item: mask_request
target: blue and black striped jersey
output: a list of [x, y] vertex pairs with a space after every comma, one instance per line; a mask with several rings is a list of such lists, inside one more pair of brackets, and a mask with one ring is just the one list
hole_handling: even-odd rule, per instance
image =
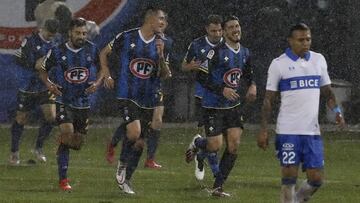
[[19, 79], [20, 91], [35, 93], [45, 91], [48, 89], [46, 87], [40, 79], [36, 70], [35, 69], [35, 64], [38, 59], [46, 55], [49, 50], [55, 46], [55, 43], [52, 41], [47, 41], [42, 38], [39, 33], [34, 33], [30, 36], [26, 37], [23, 41], [19, 50], [15, 53], [16, 57], [16, 61], [19, 66], [23, 67]]
[[242, 79], [246, 80], [249, 85], [253, 80], [253, 72], [252, 67], [250, 64], [250, 55], [249, 51], [246, 47], [240, 46], [239, 50], [235, 50], [229, 46], [225, 43], [221, 43], [213, 49], [209, 51], [207, 56], [208, 60], [208, 71], [207, 79], [205, 83], [205, 90], [202, 101], [202, 106], [205, 108], [226, 109], [234, 107], [240, 105], [241, 98], [236, 101], [231, 101], [225, 98], [222, 92], [224, 87], [234, 88], [239, 94], [242, 91], [241, 82]]
[[[203, 63], [207, 61], [207, 57], [206, 57], [208, 53], [216, 44], [211, 43], [208, 39], [206, 35], [201, 37], [200, 37], [192, 41], [188, 48], [188, 50], [185, 56], [184, 61], [189, 64], [192, 60], [200, 61], [202, 63]], [[202, 98], [202, 97], [204, 93], [204, 89], [198, 80], [199, 80], [198, 75], [199, 75], [198, 73], [196, 77], [195, 88], [195, 97]], [[202, 72], [208, 73], [207, 66], [202, 65], [199, 70], [200, 71], [204, 71]], [[221, 39], [220, 43], [223, 40]]]
[[[116, 74], [114, 77], [116, 80], [116, 98], [121, 99], [130, 100], [142, 108], [154, 108], [157, 103], [157, 95], [160, 90], [161, 92], [161, 82], [158, 74], [159, 68], [158, 63], [159, 59], [155, 42], [155, 36], [148, 41], [143, 38], [139, 28], [138, 28], [120, 33], [116, 37], [109, 45], [113, 52], [117, 57], [116, 66], [112, 72]], [[164, 53], [167, 60], [169, 57], [169, 47], [166, 43], [166, 39], [162, 38], [165, 42]]]
[[62, 96], [57, 97], [57, 102], [65, 104], [75, 108], [89, 108], [90, 106], [89, 95], [84, 92], [96, 79], [99, 65], [99, 51], [95, 45], [88, 41], [82, 48], [74, 50], [66, 42], [49, 51], [42, 67], [48, 71], [52, 68], [51, 74], [49, 74], [49, 78], [55, 83], [61, 87]]

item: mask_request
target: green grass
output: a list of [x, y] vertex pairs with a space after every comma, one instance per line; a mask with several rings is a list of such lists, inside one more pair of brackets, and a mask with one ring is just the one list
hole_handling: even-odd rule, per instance
[[[225, 186], [225, 190], [233, 195], [229, 198], [219, 199], [210, 196], [195, 179], [193, 173], [193, 164], [185, 164], [183, 153], [188, 143], [195, 132], [195, 129], [176, 128], [163, 130], [157, 158], [164, 167], [160, 170], [156, 171], [144, 168], [142, 158], [132, 180], [134, 189], [137, 194], [133, 196], [126, 195], [120, 192], [115, 182], [114, 177], [116, 166], [108, 164], [104, 159], [105, 145], [114, 129], [90, 129], [85, 146], [81, 151], [71, 151], [70, 165], [68, 173], [73, 187], [73, 193], [62, 193], [58, 188], [57, 166], [55, 158], [56, 148], [55, 134], [46, 142], [45, 150], [48, 160], [47, 164], [37, 164], [33, 166], [22, 165], [18, 167], [12, 167], [7, 164], [10, 141], [9, 129], [3, 127], [0, 132], [0, 202], [97, 202], [101, 203], [124, 202], [223, 202], [278, 202], [280, 184], [279, 171], [279, 164], [275, 156], [273, 145], [268, 151], [264, 152], [256, 147], [254, 132], [246, 131], [242, 138], [237, 162]], [[313, 202], [335, 203], [340, 202], [360, 202], [360, 164], [359, 160], [360, 148], [360, 136], [356, 133], [324, 133], [326, 164], [325, 172], [326, 180], [324, 185], [313, 198]], [[22, 162], [35, 157], [30, 153], [37, 131], [34, 129], [26, 129], [22, 141], [20, 152]], [[208, 168], [204, 184], [211, 187], [213, 179]], [[299, 180], [304, 178], [302, 173]], [[121, 151], [118, 147], [117, 152]]]

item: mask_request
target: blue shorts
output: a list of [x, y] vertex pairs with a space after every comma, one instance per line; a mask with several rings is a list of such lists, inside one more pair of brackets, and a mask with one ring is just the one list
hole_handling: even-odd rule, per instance
[[289, 135], [279, 134], [276, 136], [275, 147], [277, 154], [277, 156], [280, 161], [281, 166], [285, 166], [294, 165], [298, 166], [302, 162], [302, 170], [311, 169], [322, 169], [324, 166], [324, 161], [323, 144], [322, 137], [319, 135], [312, 136], [306, 135]]

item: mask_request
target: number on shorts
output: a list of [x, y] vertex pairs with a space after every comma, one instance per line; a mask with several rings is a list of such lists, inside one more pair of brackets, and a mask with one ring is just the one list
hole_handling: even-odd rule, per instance
[[294, 164], [295, 162], [295, 154], [296, 156], [295, 152], [283, 152], [282, 154], [283, 158], [282, 162], [284, 163], [282, 164]]

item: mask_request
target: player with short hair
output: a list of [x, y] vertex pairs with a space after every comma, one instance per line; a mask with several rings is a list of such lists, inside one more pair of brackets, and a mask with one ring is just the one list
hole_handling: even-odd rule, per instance
[[[154, 169], [160, 169], [162, 166], [155, 161], [155, 155], [157, 148], [160, 136], [160, 132], [162, 125], [162, 119], [164, 111], [163, 94], [162, 92], [159, 92], [161, 97], [160, 102], [156, 106], [153, 112], [153, 116], [151, 121], [148, 125], [152, 124], [154, 129], [150, 128], [146, 131], [144, 136], [146, 140], [147, 148], [147, 157], [144, 164], [144, 167]], [[106, 155], [106, 159], [109, 163], [113, 163], [115, 154], [115, 148], [120, 141], [126, 134], [126, 123], [122, 123], [115, 131], [113, 135], [111, 140], [107, 146]], [[164, 33], [168, 24], [167, 18], [166, 17], [165, 25], [162, 29], [161, 34], [160, 32], [161, 38], [164, 42], [165, 49], [169, 51], [172, 49], [173, 40], [168, 36]], [[169, 61], [169, 59], [166, 60]]]
[[[268, 144], [268, 131], [267, 123], [272, 111], [272, 104], [279, 91], [281, 98], [281, 104], [279, 114], [277, 119], [275, 148], [281, 165], [282, 181], [280, 200], [281, 203], [307, 202], [323, 183], [323, 169], [324, 165], [323, 144], [318, 121], [319, 103], [320, 95], [324, 96], [327, 100], [327, 106], [336, 113], [336, 121], [342, 128], [346, 125], [340, 109], [337, 105], [335, 97], [331, 89], [331, 82], [328, 74], [326, 61], [323, 55], [310, 50], [312, 40], [310, 28], [302, 22], [291, 27], [288, 37], [288, 42], [290, 47], [285, 50], [285, 53], [274, 59], [269, 68], [265, 96], [262, 108], [261, 130], [258, 136], [258, 146], [266, 151]], [[295, 193], [295, 187], [298, 175], [298, 169], [300, 164], [302, 164], [302, 170], [306, 172], [307, 178]]]
[[[221, 25], [222, 21], [222, 17], [218, 15], [209, 15], [205, 25], [206, 35], [198, 38], [192, 41], [188, 48], [187, 52], [182, 63], [182, 71], [191, 71], [195, 73], [197, 78], [195, 84], [195, 112], [196, 118], [198, 122], [198, 135], [202, 134], [203, 121], [203, 117], [201, 105], [204, 89], [198, 80], [199, 80], [199, 72], [203, 72], [208, 73], [206, 64], [201, 64], [207, 62], [207, 53], [223, 40], [222, 35], [222, 29]], [[194, 158], [195, 162], [195, 177], [199, 180], [203, 180], [205, 172], [204, 165], [204, 161], [205, 157], [208, 157], [208, 161], [213, 172], [215, 175], [218, 171], [218, 162], [217, 153], [213, 153], [207, 154], [204, 151], [200, 150]], [[188, 159], [187, 162], [192, 161]]]
[[[254, 101], [256, 98], [256, 85], [253, 79], [253, 70], [250, 61], [250, 54], [248, 49], [240, 44], [241, 34], [241, 29], [239, 19], [235, 16], [228, 16], [222, 23], [224, 42], [210, 50], [207, 55], [208, 73], [202, 72], [200, 81], [205, 89], [202, 100], [202, 104], [204, 116], [204, 122], [206, 137], [202, 137], [198, 135], [194, 137], [187, 151], [187, 158], [191, 159], [199, 149], [209, 153], [220, 151], [224, 137], [226, 141], [226, 148], [221, 159], [218, 172], [215, 176], [215, 181], [213, 186], [212, 195], [220, 197], [231, 196], [223, 191], [223, 185], [235, 164], [237, 156], [237, 151], [243, 129], [242, 110], [242, 104], [240, 98], [240, 91], [246, 90], [246, 94], [245, 98], [249, 101]], [[241, 79], [246, 83], [246, 88], [240, 85]], [[226, 136], [222, 137], [225, 130]]]
[[[59, 177], [59, 185], [62, 190], [67, 191], [72, 191], [67, 176], [70, 149], [79, 150], [82, 144], [83, 138], [87, 133], [89, 112], [90, 108], [90, 102], [89, 95], [94, 92], [101, 83], [101, 78], [98, 69], [99, 58], [97, 47], [92, 43], [86, 40], [87, 36], [86, 20], [82, 18], [76, 18], [71, 21], [68, 33], [69, 37], [68, 41], [49, 51], [47, 55], [37, 66], [41, 78], [51, 92], [57, 95], [56, 101], [57, 119], [60, 128], [59, 145], [57, 153], [57, 157]], [[49, 70], [53, 71], [53, 74], [48, 75]], [[51, 76], [51, 82], [49, 79]]]
[[[161, 83], [160, 79], [169, 78], [171, 74], [166, 60], [168, 55], [168, 51], [164, 45], [164, 40], [156, 33], [161, 33], [166, 25], [166, 14], [161, 8], [148, 8], [145, 14], [143, 25], [139, 28], [126, 31], [117, 35], [115, 39], [99, 53], [106, 87], [111, 88], [116, 87], [116, 94], [124, 121], [126, 126], [126, 137], [124, 140], [116, 175], [119, 188], [129, 194], [135, 194], [130, 185], [130, 180], [137, 166], [143, 150], [144, 144], [143, 136], [139, 136], [146, 130], [150, 122], [150, 130], [157, 130], [152, 121], [153, 112], [156, 107], [161, 101]], [[116, 79], [115, 85], [109, 71], [107, 57], [112, 53], [118, 54], [119, 64], [115, 69]]]
[[42, 150], [44, 141], [49, 135], [53, 127], [53, 124], [55, 120], [55, 107], [54, 103], [55, 97], [52, 93], [48, 91], [45, 85], [40, 80], [35, 68], [36, 60], [44, 56], [49, 50], [55, 46], [53, 39], [57, 32], [58, 20], [50, 19], [46, 21], [44, 26], [39, 31], [24, 39], [18, 52], [16, 52], [16, 61], [22, 68], [20, 78], [18, 96], [18, 103], [15, 121], [14, 122], [11, 127], [11, 153], [9, 163], [12, 165], [16, 165], [20, 164], [19, 150], [19, 146], [25, 123], [26, 123], [29, 112], [39, 106], [41, 108], [43, 115], [43, 121], [40, 127], [34, 151], [37, 159], [42, 162], [46, 162], [46, 157]]

